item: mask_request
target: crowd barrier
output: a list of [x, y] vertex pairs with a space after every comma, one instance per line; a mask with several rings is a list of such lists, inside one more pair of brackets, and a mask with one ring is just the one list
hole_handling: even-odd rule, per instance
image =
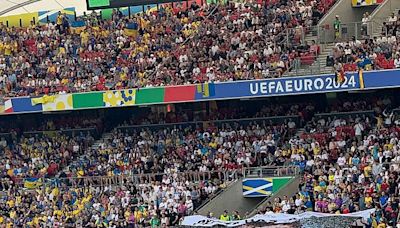
[[173, 173], [151, 173], [135, 174], [133, 169], [130, 174], [123, 174], [111, 176], [98, 176], [66, 177], [55, 177], [51, 178], [43, 177], [36, 178], [32, 177], [26, 178], [20, 178], [16, 177], [11, 180], [5, 179], [1, 180], [1, 188], [6, 189], [11, 185], [23, 188], [31, 189], [53, 187], [65, 188], [72, 187], [118, 187], [151, 183], [157, 181], [161, 183], [163, 176], [170, 176], [184, 179], [194, 183], [205, 181], [216, 181], [221, 183], [225, 183], [243, 178], [256, 176], [273, 177], [294, 176], [299, 174], [299, 168], [295, 166], [265, 166], [261, 167], [245, 167], [231, 170], [223, 169], [203, 172], [197, 171], [189, 171]]
[[93, 137], [95, 138], [99, 138], [101, 132], [98, 132], [98, 129], [93, 127], [89, 128], [85, 128], [69, 129], [54, 130], [40, 131], [28, 131], [23, 133], [24, 136], [29, 137], [35, 136], [48, 135], [50, 136], [55, 135], [59, 133], [72, 137], [75, 136], [82, 134], [86, 135], [89, 134]]
[[167, 128], [182, 128], [191, 127], [196, 128], [197, 126], [201, 126], [205, 128], [211, 124], [214, 126], [222, 126], [226, 124], [233, 124], [238, 123], [244, 126], [254, 123], [261, 124], [281, 124], [290, 119], [299, 125], [301, 119], [299, 115], [292, 115], [290, 116], [277, 116], [269, 117], [249, 118], [231, 119], [219, 120], [199, 121], [195, 121], [175, 123], [151, 124], [141, 124], [137, 125], [121, 126], [117, 127], [118, 130], [122, 130], [124, 131], [131, 132], [137, 129], [146, 129], [157, 130]]
[[243, 178], [265, 177], [274, 177], [291, 176], [295, 176], [299, 175], [300, 171], [299, 167], [297, 166], [283, 166], [279, 167], [275, 166], [262, 166], [260, 167], [247, 167], [243, 168], [243, 170], [242, 174]]
[[145, 184], [157, 181], [161, 182], [163, 175], [175, 175], [186, 180], [196, 183], [203, 181], [209, 181], [218, 180], [221, 184], [238, 179], [242, 177], [240, 170], [221, 170], [204, 172], [191, 171], [179, 172], [174, 174], [162, 173], [132, 174], [134, 173], [128, 175], [124, 174], [112, 176], [95, 176], [73, 177], [45, 178], [47, 177], [35, 178], [15, 178], [11, 180], [3, 179], [0, 186], [3, 190], [6, 189], [12, 185], [20, 188], [33, 189], [40, 188], [45, 189], [49, 187], [67, 188], [74, 187], [72, 188], [81, 187], [101, 187], [99, 188], [111, 187], [118, 188], [118, 187], [134, 185]]

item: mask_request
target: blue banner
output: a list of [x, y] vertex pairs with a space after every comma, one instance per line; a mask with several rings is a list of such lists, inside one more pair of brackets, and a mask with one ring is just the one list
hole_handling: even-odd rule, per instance
[[355, 90], [360, 88], [360, 81], [358, 73], [350, 74], [345, 76], [345, 81], [341, 83], [337, 83], [335, 75], [327, 75], [315, 76], [299, 77], [287, 78], [271, 79], [247, 81], [242, 81], [223, 83], [216, 83], [214, 86], [214, 94], [210, 94], [209, 96], [196, 96], [196, 100], [207, 100], [229, 98], [229, 99], [236, 98], [256, 97], [267, 96], [273, 96], [299, 94], [329, 92]]
[[386, 71], [365, 72], [364, 73], [364, 79], [365, 87], [366, 89], [381, 88], [400, 87], [400, 70], [384, 70]]
[[[136, 101], [125, 106], [144, 105], [137, 100], [149, 100], [148, 98], [157, 94], [157, 99], [147, 104], [162, 104], [178, 102], [187, 102], [211, 100], [245, 99], [249, 98], [306, 94], [335, 92], [361, 90], [379, 89], [400, 87], [400, 69], [392, 70], [346, 73], [344, 82], [338, 83], [334, 74], [325, 75], [279, 78], [273, 79], [251, 80], [217, 83], [207, 83], [188, 85], [184, 85], [185, 95], [179, 94], [183, 91], [179, 86], [146, 88], [149, 95], [145, 95], [136, 97]], [[39, 104], [32, 106], [32, 97], [19, 97], [17, 98], [11, 98], [11, 102], [7, 102], [7, 107], [1, 107], [0, 110], [9, 110], [5, 114], [28, 112], [36, 112], [49, 111], [43, 109], [43, 105]], [[103, 107], [100, 103], [90, 107], [107, 108], [106, 101]], [[105, 90], [97, 93], [107, 93]], [[91, 93], [81, 93], [81, 97], [82, 95]], [[93, 102], [89, 98], [88, 103]], [[72, 106], [72, 110], [77, 108]], [[105, 97], [100, 94], [99, 97]]]

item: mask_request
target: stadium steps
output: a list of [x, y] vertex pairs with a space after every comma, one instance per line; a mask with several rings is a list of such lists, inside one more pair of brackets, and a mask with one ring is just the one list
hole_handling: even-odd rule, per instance
[[252, 209], [248, 215], [250, 217], [251, 217], [255, 215], [261, 210], [265, 208], [269, 203], [273, 203], [276, 198], [281, 198], [282, 200], [283, 196], [293, 197], [297, 192], [298, 193], [300, 181], [301, 181], [301, 176], [297, 176], [289, 182], [277, 192], [277, 193], [270, 197], [264, 199]]
[[[331, 52], [334, 45], [333, 43], [329, 44], [326, 44], [321, 47], [321, 52], [318, 56], [316, 60], [312, 65], [302, 65], [299, 69], [290, 71], [290, 72], [285, 73], [285, 76], [301, 76], [310, 75], [327, 74], [332, 73], [332, 68], [330, 67], [326, 67], [326, 59], [328, 55], [330, 55]], [[306, 41], [310, 44], [313, 41], [318, 41], [318, 37], [315, 31], [311, 31], [310, 33], [305, 36], [304, 41]]]
[[[102, 142], [105, 140], [111, 139], [112, 137], [112, 133], [103, 133], [102, 137], [94, 142], [91, 147], [92, 150], [97, 150]], [[73, 161], [65, 168], [64, 167], [64, 171], [66, 170], [70, 170], [70, 167], [76, 165], [80, 162], [79, 161], [85, 160], [85, 156], [84, 158], [85, 153], [79, 156]]]
[[[270, 198], [280, 197], [284, 195], [291, 196], [298, 192], [299, 176], [296, 176], [271, 197], [243, 197], [243, 189], [242, 178], [240, 178], [231, 183], [220, 193], [196, 210], [196, 214], [207, 216], [211, 212], [215, 217], [219, 217], [226, 210], [230, 213], [237, 210], [242, 217], [247, 216], [252, 212], [257, 210], [263, 203]], [[254, 168], [246, 169], [243, 175], [247, 178], [274, 177], [281, 177], [288, 176], [288, 173], [282, 172], [278, 168], [268, 167], [256, 167]]]
[[[370, 36], [371, 38], [376, 37], [377, 37], [381, 36], [382, 26], [383, 28], [383, 23], [382, 23], [378, 25], [374, 24], [373, 31], [372, 30], [372, 35]], [[397, 8], [392, 12], [396, 14], [394, 15], [397, 15], [400, 9], [400, 8]]]
[[197, 210], [197, 214], [207, 216], [210, 211], [215, 217], [219, 217], [226, 209], [230, 213], [235, 210], [239, 212], [242, 216], [253, 210], [258, 204], [263, 201], [263, 198], [246, 198], [242, 196], [243, 192], [242, 187], [242, 180], [238, 179], [227, 187], [226, 189], [204, 205]]
[[296, 133], [295, 135], [299, 137], [302, 135], [304, 135], [302, 134], [306, 132], [304, 128], [299, 128]]
[[94, 142], [93, 146], [92, 144], [92, 149], [98, 149], [100, 144], [105, 140], [108, 140], [112, 138], [112, 133], [104, 133], [100, 139]]
[[383, 22], [387, 21], [387, 20], [391, 13], [395, 13], [396, 16], [398, 14], [397, 13], [400, 8], [400, 1], [398, 0], [386, 0], [378, 6], [370, 16], [371, 22], [373, 23], [372, 26], [372, 35], [379, 34], [381, 31], [382, 26]]
[[330, 67], [326, 66], [326, 60], [328, 56], [332, 53], [332, 50], [335, 45], [334, 43], [329, 43], [331, 44], [326, 44], [321, 47], [321, 51], [320, 55], [318, 55], [317, 59], [313, 64], [312, 66], [317, 68], [320, 69], [320, 73], [318, 74], [327, 74], [332, 73], [332, 67]]
[[[336, 15], [339, 15], [341, 20], [342, 24], [352, 24], [355, 22], [361, 22], [364, 13], [368, 12], [369, 13], [374, 12], [378, 9], [377, 5], [365, 7], [351, 7], [351, 0], [337, 0], [333, 7], [331, 7], [329, 11], [322, 17], [317, 26], [321, 28], [328, 26], [332, 28], [334, 20]], [[320, 43], [324, 43], [327, 44], [335, 42], [334, 29], [324, 30], [324, 35], [320, 41]], [[392, 0], [397, 1], [399, 0]]]

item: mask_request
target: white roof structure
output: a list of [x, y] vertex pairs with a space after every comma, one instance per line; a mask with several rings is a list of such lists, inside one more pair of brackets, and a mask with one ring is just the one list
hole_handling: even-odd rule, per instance
[[87, 11], [86, 6], [86, 0], [0, 0], [0, 16], [6, 16], [15, 15], [34, 12], [52, 10], [60, 10], [65, 8], [74, 7], [78, 15], [82, 15], [84, 11]]

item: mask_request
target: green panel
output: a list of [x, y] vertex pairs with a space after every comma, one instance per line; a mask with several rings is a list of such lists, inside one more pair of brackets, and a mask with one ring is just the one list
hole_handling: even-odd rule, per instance
[[284, 186], [292, 179], [294, 178], [292, 177], [285, 177], [281, 178], [273, 178], [273, 191], [271, 192], [275, 193], [276, 192]]
[[101, 16], [103, 20], [108, 20], [112, 18], [112, 13], [113, 9], [103, 9], [105, 10], [101, 10]]
[[85, 108], [93, 108], [104, 107], [103, 96], [103, 92], [96, 92], [94, 93], [87, 93], [77, 94], [73, 94], [73, 107], [74, 109]]
[[136, 104], [140, 104], [157, 103], [163, 103], [164, 101], [165, 88], [149, 88], [147, 89], [137, 89], [136, 94]]
[[88, 0], [88, 3], [89, 7], [100, 7], [109, 6], [110, 4], [110, 0]]

